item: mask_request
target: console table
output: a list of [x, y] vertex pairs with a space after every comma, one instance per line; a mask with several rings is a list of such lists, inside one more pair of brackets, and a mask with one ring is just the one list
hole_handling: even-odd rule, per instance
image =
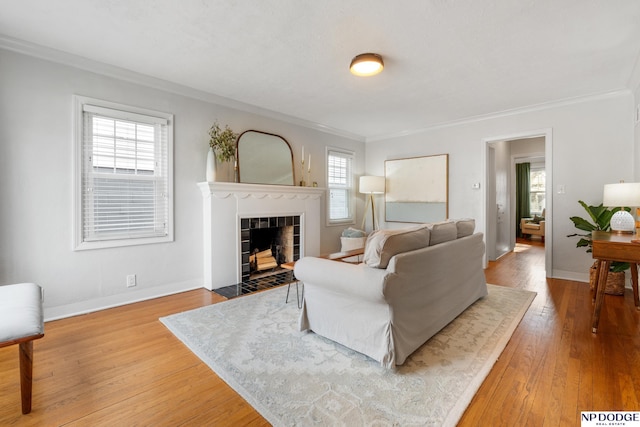
[[598, 326], [600, 314], [604, 298], [607, 277], [611, 262], [614, 261], [627, 262], [631, 264], [630, 268], [631, 272], [634, 303], [637, 310], [640, 310], [640, 302], [638, 296], [638, 273], [637, 264], [640, 263], [640, 243], [635, 243], [631, 241], [640, 238], [633, 234], [618, 234], [600, 231], [594, 231], [592, 234], [592, 257], [600, 261], [597, 268], [595, 277], [594, 294], [595, 302], [592, 320], [592, 332], [596, 334]]

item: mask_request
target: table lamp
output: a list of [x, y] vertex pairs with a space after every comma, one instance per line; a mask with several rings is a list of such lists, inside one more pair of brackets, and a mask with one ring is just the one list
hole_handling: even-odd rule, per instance
[[363, 216], [362, 224], [361, 228], [364, 230], [365, 222], [369, 205], [371, 205], [372, 221], [374, 231], [380, 228], [379, 227], [375, 214], [374, 194], [384, 194], [385, 190], [385, 177], [381, 176], [361, 176], [359, 182], [359, 192], [368, 195]]
[[606, 184], [604, 188], [603, 205], [607, 207], [619, 207], [622, 209], [613, 215], [610, 221], [611, 231], [620, 234], [631, 234], [635, 232], [635, 221], [632, 215], [623, 208], [628, 207], [636, 207], [640, 206], [640, 183], [627, 183], [622, 182], [614, 184]]

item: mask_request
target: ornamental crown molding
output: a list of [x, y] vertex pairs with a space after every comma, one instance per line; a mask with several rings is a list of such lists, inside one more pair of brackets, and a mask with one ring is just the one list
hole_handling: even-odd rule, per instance
[[197, 184], [201, 191], [204, 198], [210, 198], [225, 199], [231, 197], [238, 199], [245, 199], [249, 198], [260, 199], [319, 199], [325, 191], [325, 188], [311, 187], [302, 187], [282, 185], [272, 185], [254, 184], [223, 182], [201, 182]]

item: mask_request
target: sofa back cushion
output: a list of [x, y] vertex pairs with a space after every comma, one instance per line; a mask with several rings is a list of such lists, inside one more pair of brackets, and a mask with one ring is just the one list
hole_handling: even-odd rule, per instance
[[473, 234], [475, 230], [475, 220], [470, 218], [463, 219], [459, 219], [455, 220], [457, 228], [457, 238], [465, 237]]
[[427, 225], [430, 230], [430, 241], [429, 245], [432, 246], [445, 242], [449, 241], [454, 240], [458, 237], [458, 230], [455, 221], [444, 221], [436, 223], [431, 224]]
[[418, 228], [413, 228], [393, 230], [378, 230], [369, 235], [366, 241], [363, 262], [370, 267], [385, 269], [393, 255], [426, 247], [429, 245], [430, 230], [426, 227], [422, 226]]

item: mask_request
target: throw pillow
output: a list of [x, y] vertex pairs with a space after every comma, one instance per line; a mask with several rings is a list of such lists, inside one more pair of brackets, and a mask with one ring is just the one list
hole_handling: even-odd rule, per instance
[[464, 219], [460, 219], [456, 220], [457, 232], [457, 238], [465, 237], [473, 234], [475, 230], [475, 220], [470, 218], [466, 218]]
[[378, 230], [369, 235], [366, 242], [363, 260], [367, 266], [377, 268], [386, 268], [390, 260], [395, 255], [429, 246], [429, 240], [430, 230], [422, 225], [421, 227], [415, 228], [392, 230]]
[[344, 252], [357, 249], [364, 248], [366, 241], [367, 237], [341, 237], [341, 251]]
[[437, 223], [429, 224], [428, 226], [430, 230], [430, 240], [429, 245], [431, 246], [448, 241], [454, 240], [457, 238], [458, 232], [456, 224], [454, 221], [444, 221]]

